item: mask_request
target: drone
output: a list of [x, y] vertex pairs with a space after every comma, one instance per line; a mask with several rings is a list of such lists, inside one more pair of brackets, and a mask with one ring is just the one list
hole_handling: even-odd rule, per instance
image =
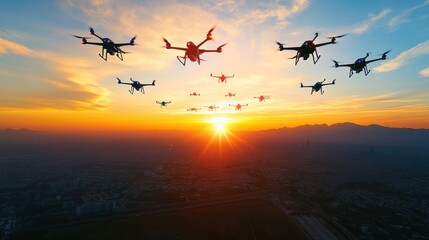
[[197, 61], [196, 62], [200, 65], [201, 60], [203, 59], [200, 59], [200, 55], [207, 52], [214, 52], [221, 53], [223, 48], [226, 44], [221, 45], [215, 50], [210, 50], [200, 49], [201, 46], [206, 42], [210, 40], [213, 40], [212, 32], [215, 28], [216, 27], [212, 27], [207, 34], [206, 39], [197, 45], [195, 45], [192, 41], [188, 41], [186, 45], [186, 48], [176, 47], [172, 47], [170, 43], [166, 38], [163, 38], [164, 41], [166, 45], [165, 46], [166, 49], [173, 49], [185, 51], [185, 53], [183, 57], [181, 56], [177, 56], [177, 58], [182, 64], [184, 67], [186, 64], [186, 59], [188, 59], [193, 62]]
[[219, 108], [219, 106], [211, 105], [207, 106], [203, 106], [206, 107], [207, 107], [209, 111], [214, 111], [212, 110], [216, 111], [216, 108]]
[[171, 103], [171, 101], [166, 102], [168, 101], [156, 101], [157, 104], [160, 104], [161, 109], [162, 107], [166, 107], [168, 106], [166, 105]]
[[201, 110], [201, 108], [191, 107], [192, 108], [188, 108], [187, 111], [195, 111], [195, 112], [199, 110]]
[[128, 91], [132, 94], [134, 93], [134, 89], [138, 91], [141, 91], [144, 95], [144, 86], [155, 86], [155, 80], [150, 84], [142, 84], [138, 81], [134, 81], [131, 77], [130, 79], [131, 83], [126, 83], [122, 82], [119, 78], [117, 78], [118, 82], [118, 84], [123, 84], [132, 86], [130, 87], [132, 88]]
[[198, 94], [195, 92], [194, 92], [189, 95], [191, 96], [200, 96], [200, 94]]
[[230, 76], [226, 76], [222, 73], [221, 72], [221, 76], [215, 76], [211, 74], [210, 75], [211, 77], [218, 78], [218, 83], [223, 82], [227, 83], [225, 82], [227, 82], [227, 78], [233, 78], [234, 76], [235, 75]]
[[258, 97], [253, 97], [259, 99], [259, 102], [265, 101], [266, 99], [270, 99], [270, 96], [264, 96], [262, 95]]
[[227, 97], [235, 97], [236, 93], [227, 92], [229, 93], [224, 95]]
[[[346, 36], [347, 34], [340, 35], [332, 37], [327, 37], [332, 40], [331, 41], [318, 44], [314, 44], [315, 39], [318, 37], [318, 33], [315, 33], [315, 37], [311, 40], [308, 40], [303, 43], [300, 47], [284, 47], [285, 44], [280, 43], [276, 42], [279, 47], [278, 49], [279, 51], [288, 50], [292, 50], [297, 51], [296, 55], [295, 56], [290, 58], [291, 59], [295, 59], [295, 64], [296, 66], [298, 62], [301, 57], [305, 60], [307, 60], [308, 59], [310, 54], [312, 55], [313, 61], [315, 65], [321, 56], [322, 55], [318, 55], [317, 51], [317, 47], [319, 47], [330, 44], [334, 44], [336, 43], [336, 39], [339, 38]], [[314, 54], [315, 52], [316, 56]]]
[[381, 60], [385, 60], [387, 58], [387, 54], [392, 50], [389, 50], [380, 55], [382, 56], [379, 58], [373, 59], [368, 61], [365, 59], [369, 57], [369, 53], [367, 53], [365, 57], [361, 58], [358, 58], [354, 63], [348, 64], [339, 64], [337, 61], [333, 60], [335, 69], [336, 68], [339, 67], [349, 67], [350, 69], [349, 74], [349, 78], [353, 75], [353, 71], [355, 71], [357, 73], [361, 72], [363, 69], [366, 77], [370, 72], [370, 70], [368, 70], [367, 65], [369, 63]]
[[314, 91], [315, 92], [318, 92], [320, 90], [322, 95], [324, 92], [325, 91], [321, 88], [324, 86], [329, 85], [334, 85], [336, 79], [333, 80], [332, 83], [330, 83], [324, 84], [323, 81], [324, 83], [326, 79], [325, 78], [322, 82], [318, 82], [312, 86], [304, 86], [301, 82], [301, 88], [306, 87], [310, 87], [312, 88], [311, 93], [312, 95]]
[[239, 103], [235, 105], [231, 104], [228, 105], [230, 106], [234, 106], [235, 108], [235, 110], [240, 110], [241, 112], [241, 108], [244, 106], [248, 106], [248, 104], [241, 104]]
[[77, 38], [82, 39], [82, 44], [86, 44], [102, 46], [102, 51], [99, 55], [103, 60], [107, 61], [107, 58], [108, 54], [112, 55], [116, 54], [117, 57], [122, 61], [123, 61], [123, 54], [129, 53], [122, 50], [120, 47], [129, 45], [134, 47], [135, 43], [136, 36], [132, 37], [129, 43], [114, 43], [111, 39], [107, 38], [103, 38], [96, 34], [93, 28], [91, 26], [90, 28], [90, 34], [96, 37], [102, 41], [101, 43], [99, 42], [90, 42], [86, 41], [91, 37], [83, 37], [75, 35], [71, 35]]

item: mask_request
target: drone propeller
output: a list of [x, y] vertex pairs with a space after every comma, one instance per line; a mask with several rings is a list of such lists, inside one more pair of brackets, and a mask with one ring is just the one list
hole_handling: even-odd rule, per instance
[[325, 78], [321, 83], [323, 83], [327, 80]]
[[87, 39], [90, 39], [92, 37], [83, 37], [71, 34], [73, 35], [71, 36], [75, 36], [73, 37], [78, 38], [82, 40], [82, 44], [86, 44], [87, 43]]
[[164, 41], [166, 45], [162, 47], [168, 48], [167, 49], [171, 48], [171, 43], [169, 43], [167, 39], [163, 37], [163, 41]]
[[135, 44], [136, 46], [135, 41], [137, 37], [138, 36], [134, 36], [130, 41], [130, 45], [134, 46]]
[[207, 36], [207, 40], [213, 40], [212, 32], [216, 27], [216, 25], [214, 26], [208, 31]]
[[341, 35], [330, 37], [327, 38], [332, 40], [330, 41], [333, 43], [335, 43], [337, 38], [341, 38], [349, 34], [343, 34]]
[[381, 55], [383, 60], [386, 59], [387, 55], [391, 50], [391, 49], [387, 51], [382, 54], [379, 55]]
[[339, 66], [339, 62], [338, 61], [332, 60], [334, 62], [334, 66], [331, 66], [337, 68]]
[[228, 44], [226, 43], [221, 45], [217, 48], [217, 52], [220, 53], [222, 52], [222, 47], [223, 47]]
[[93, 28], [92, 27], [88, 28], [90, 29], [90, 34], [93, 35], [95, 34], [95, 32]]
[[298, 56], [294, 56], [289, 58], [287, 59], [294, 59]]
[[92, 38], [90, 37], [84, 37], [71, 34], [71, 36], [76, 37], [74, 38], [85, 39], [83, 38], [88, 39]]
[[284, 45], [286, 45], [279, 42], [276, 42], [279, 47], [277, 50], [278, 51], [280, 51], [284, 50]]

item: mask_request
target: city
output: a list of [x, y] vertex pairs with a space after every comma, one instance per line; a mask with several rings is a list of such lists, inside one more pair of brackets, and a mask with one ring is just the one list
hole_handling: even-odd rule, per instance
[[[173, 134], [169, 133], [155, 138], [125, 139], [87, 139], [82, 141], [78, 138], [54, 136], [40, 137], [40, 141], [29, 140], [13, 143], [13, 138], [1, 141], [1, 183], [1, 239], [69, 239], [83, 238], [89, 234], [97, 239], [116, 238], [119, 231], [124, 237], [145, 236], [149, 238], [187, 238], [191, 236], [202, 238], [208, 234], [214, 238], [275, 239], [290, 236], [301, 239], [424, 239], [428, 237], [429, 212], [428, 189], [428, 149], [421, 147], [401, 147], [305, 141], [288, 143], [277, 140], [267, 141], [248, 133], [240, 139], [248, 139], [248, 146], [234, 149], [223, 148], [223, 158], [216, 156], [217, 146], [201, 157], [201, 150], [206, 142], [193, 139], [191, 148], [183, 133]], [[110, 232], [106, 226], [115, 226]]]

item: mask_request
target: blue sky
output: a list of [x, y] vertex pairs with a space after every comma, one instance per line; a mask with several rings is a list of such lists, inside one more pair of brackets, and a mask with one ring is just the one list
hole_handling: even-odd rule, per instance
[[[146, 122], [144, 128], [191, 128], [192, 124], [216, 116], [228, 118], [241, 129], [261, 129], [319, 123], [352, 122], [367, 124], [375, 123], [394, 127], [429, 127], [429, 83], [429, 1], [313, 1], [301, 0], [279, 1], [112, 1], [89, 0], [85, 1], [3, 1], [0, 6], [0, 111], [3, 116], [0, 123], [3, 127], [23, 127], [45, 129], [49, 119], [57, 123], [56, 129], [71, 128], [70, 124], [107, 127], [118, 121]], [[222, 54], [203, 54], [203, 64], [190, 63], [184, 68], [175, 57], [181, 53], [161, 48], [163, 35], [175, 46], [184, 46], [187, 41], [200, 42], [213, 25], [217, 26], [214, 32], [215, 40], [204, 45], [209, 49], [228, 43]], [[97, 33], [118, 42], [126, 42], [136, 34], [138, 46], [125, 48], [132, 54], [127, 54], [123, 63], [114, 56], [105, 62], [97, 56], [100, 51], [99, 47], [83, 45], [69, 34], [88, 36], [88, 26], [94, 27]], [[288, 57], [295, 56], [293, 51], [276, 52], [276, 40], [291, 46], [300, 46], [303, 41], [313, 38], [315, 32], [320, 32], [316, 42], [326, 41], [328, 36], [349, 33], [346, 37], [339, 39], [337, 44], [322, 47], [318, 50], [322, 57], [315, 66], [311, 60], [301, 60], [296, 67]], [[370, 52], [370, 59], [390, 49], [388, 60], [370, 64], [371, 73], [366, 77], [362, 72], [348, 78], [348, 68], [332, 68], [332, 59], [348, 64]], [[126, 79], [131, 77], [145, 83], [157, 79], [158, 85], [152, 89], [148, 88], [145, 95], [128, 94], [126, 86], [116, 85], [115, 77]], [[299, 83], [312, 84], [325, 78], [329, 80], [337, 79], [337, 84], [326, 88], [323, 96], [299, 88]], [[220, 111], [189, 113], [186, 108], [212, 104], [223, 106]], [[237, 76], [226, 84], [219, 84], [208, 75], [222, 72]], [[226, 106], [237, 102], [250, 104], [241, 113]], [[166, 111], [153, 103], [157, 100], [170, 100], [174, 103]], [[271, 99], [263, 104], [257, 103], [253, 96], [270, 95]], [[226, 92], [237, 92], [237, 98], [230, 99], [223, 97]], [[188, 94], [195, 91], [203, 93], [200, 98], [190, 98]]]

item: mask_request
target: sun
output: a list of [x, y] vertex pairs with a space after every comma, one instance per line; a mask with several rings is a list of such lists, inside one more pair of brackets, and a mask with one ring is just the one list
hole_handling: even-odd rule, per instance
[[213, 123], [214, 127], [215, 127], [215, 131], [218, 133], [225, 133], [227, 130], [226, 125], [228, 121], [226, 118], [214, 118], [209, 122]]

